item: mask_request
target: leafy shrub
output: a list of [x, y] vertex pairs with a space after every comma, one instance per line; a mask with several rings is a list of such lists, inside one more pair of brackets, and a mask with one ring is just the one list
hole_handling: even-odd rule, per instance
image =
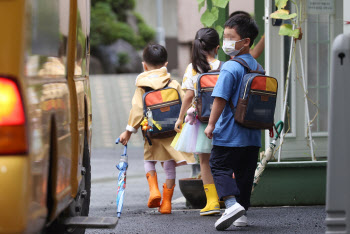
[[136, 38], [136, 46], [140, 48], [144, 47], [144, 46], [155, 38], [155, 34], [156, 34], [154, 29], [146, 24], [143, 19], [141, 15], [136, 12], [132, 12], [135, 17], [137, 21], [137, 23], [139, 34]]
[[115, 39], [114, 33], [111, 29], [115, 23], [116, 21], [116, 16], [112, 10], [109, 4], [102, 2], [98, 2], [91, 10], [91, 46], [96, 46], [100, 44], [108, 44], [112, 42], [114, 37]]
[[105, 3], [106, 3], [111, 6], [111, 8], [116, 15], [118, 16], [118, 20], [121, 21], [126, 21], [127, 13], [128, 10], [133, 10], [135, 6], [135, 0], [92, 0], [91, 3], [93, 7], [98, 3], [102, 2]]
[[117, 54], [119, 62], [120, 65], [122, 66], [128, 64], [130, 59], [128, 53], [122, 52]]
[[134, 14], [137, 20], [137, 24], [139, 33], [134, 32], [132, 28], [125, 22], [127, 17], [127, 12], [135, 7], [135, 0], [92, 0], [91, 19], [91, 46], [93, 47], [101, 44], [106, 45], [110, 44], [119, 39], [125, 40], [138, 49], [143, 47], [155, 37], [155, 31], [149, 26], [145, 23], [142, 17], [138, 14]]

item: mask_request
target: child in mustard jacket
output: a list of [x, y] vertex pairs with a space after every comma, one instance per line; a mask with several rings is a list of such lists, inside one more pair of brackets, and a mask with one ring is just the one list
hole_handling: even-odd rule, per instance
[[[152, 145], [150, 145], [146, 139], [144, 143], [144, 166], [149, 186], [150, 194], [148, 202], [148, 207], [151, 208], [159, 207], [160, 213], [165, 214], [171, 213], [171, 201], [175, 185], [175, 180], [176, 174], [175, 167], [179, 165], [194, 164], [195, 160], [192, 154], [183, 153], [177, 151], [170, 146], [170, 145], [174, 137], [167, 137], [169, 138], [156, 139], [152, 139]], [[125, 146], [128, 142], [132, 133], [136, 133], [144, 117], [143, 106], [143, 94], [145, 93], [145, 89], [151, 89], [155, 90], [163, 88], [166, 86], [174, 88], [179, 92], [181, 98], [183, 98], [184, 94], [179, 83], [174, 80], [170, 81], [171, 77], [167, 70], [167, 51], [163, 46], [156, 44], [150, 44], [144, 49], [143, 56], [143, 63], [144, 72], [139, 75], [136, 80], [136, 89], [132, 101], [132, 107], [129, 116], [128, 124], [125, 131], [120, 136], [120, 142]], [[163, 199], [161, 203], [161, 194], [158, 188], [157, 175], [155, 167], [156, 162], [161, 162], [166, 174], [166, 180], [163, 186]]]

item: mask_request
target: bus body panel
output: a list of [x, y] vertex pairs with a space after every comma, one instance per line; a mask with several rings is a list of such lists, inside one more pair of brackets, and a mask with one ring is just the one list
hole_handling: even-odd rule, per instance
[[0, 184], [1, 188], [0, 203], [0, 233], [18, 233], [24, 230], [26, 226], [26, 220], [28, 205], [29, 197], [28, 190], [29, 190], [28, 175], [29, 167], [28, 158], [20, 156], [13, 156], [9, 157], [0, 157]]
[[[28, 146], [28, 153], [24, 155], [0, 155], [0, 189], [5, 192], [0, 193], [0, 233], [20, 233], [25, 232], [34, 233], [43, 229], [48, 218], [49, 210], [47, 202], [49, 187], [53, 185], [52, 194], [51, 220], [57, 217], [62, 211], [68, 207], [75, 195], [81, 179], [81, 171], [84, 146], [84, 137], [86, 133], [89, 149], [91, 148], [92, 115], [91, 106], [91, 95], [88, 77], [89, 50], [88, 45], [88, 37], [90, 14], [89, 0], [59, 0], [55, 1], [39, 0], [8, 0], [0, 2], [0, 28], [2, 36], [0, 38], [0, 76], [8, 76], [16, 79], [20, 90], [25, 111]], [[78, 39], [84, 42], [82, 57], [75, 57]], [[54, 177], [49, 181], [49, 173]], [[76, 36], [72, 36], [71, 32], [76, 32]], [[82, 38], [80, 30], [84, 30]]]

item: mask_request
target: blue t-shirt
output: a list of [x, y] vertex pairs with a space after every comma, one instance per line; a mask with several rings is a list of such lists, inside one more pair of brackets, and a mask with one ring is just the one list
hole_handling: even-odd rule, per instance
[[[251, 129], [243, 127], [235, 123], [234, 117], [229, 104], [231, 99], [235, 107], [236, 106], [239, 98], [239, 90], [243, 77], [246, 73], [245, 68], [237, 62], [233, 61], [226, 61], [222, 67], [219, 77], [212, 94], [213, 97], [219, 97], [225, 99], [227, 102], [225, 107], [215, 126], [213, 133], [213, 145], [231, 147], [237, 147], [256, 146], [261, 147], [261, 130], [257, 129]], [[252, 70], [256, 70], [257, 66], [257, 61], [249, 54], [242, 54], [244, 55], [235, 56], [244, 60]]]

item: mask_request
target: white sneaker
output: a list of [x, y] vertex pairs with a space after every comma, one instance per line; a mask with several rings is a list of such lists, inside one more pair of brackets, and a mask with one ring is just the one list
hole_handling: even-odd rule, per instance
[[237, 227], [244, 227], [248, 225], [247, 222], [247, 217], [248, 216], [244, 215], [242, 216], [235, 221], [234, 221], [233, 225]]
[[226, 229], [231, 226], [233, 222], [242, 216], [245, 212], [245, 210], [239, 203], [235, 203], [234, 205], [225, 210], [224, 214], [217, 220], [215, 224], [215, 228], [220, 231], [222, 231]]

